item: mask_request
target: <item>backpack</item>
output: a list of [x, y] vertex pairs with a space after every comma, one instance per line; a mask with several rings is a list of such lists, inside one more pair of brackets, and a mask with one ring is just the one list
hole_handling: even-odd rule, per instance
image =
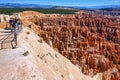
[[12, 25], [14, 21], [12, 20], [14, 19], [10, 19], [9, 21], [9, 25], [10, 23]]
[[16, 22], [14, 21], [12, 25], [13, 28], [17, 27], [16, 26]]

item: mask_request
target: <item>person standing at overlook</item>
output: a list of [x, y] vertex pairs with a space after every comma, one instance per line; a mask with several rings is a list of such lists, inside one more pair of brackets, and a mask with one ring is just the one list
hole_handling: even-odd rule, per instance
[[[12, 27], [11, 28], [11, 32], [15, 33], [14, 34], [14, 37], [11, 44], [12, 46], [12, 48], [16, 48], [17, 46], [17, 36], [20, 31], [21, 31], [22, 27], [22, 21], [18, 18], [14, 18], [16, 19], [13, 19]], [[15, 44], [15, 46], [13, 46], [13, 41]], [[14, 31], [13, 32], [13, 30], [14, 30]]]
[[10, 29], [11, 27], [11, 32], [13, 32], [13, 27], [14, 19], [12, 18], [10, 18], [9, 23]]

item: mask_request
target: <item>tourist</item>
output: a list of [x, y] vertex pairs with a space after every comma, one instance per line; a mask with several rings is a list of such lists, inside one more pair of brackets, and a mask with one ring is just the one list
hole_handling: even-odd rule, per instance
[[11, 33], [13, 31], [13, 27], [14, 19], [12, 18], [10, 18], [9, 23], [11, 29]]

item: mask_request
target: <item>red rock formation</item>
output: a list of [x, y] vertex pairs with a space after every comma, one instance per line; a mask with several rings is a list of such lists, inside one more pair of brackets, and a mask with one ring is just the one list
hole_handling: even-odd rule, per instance
[[[92, 76], [97, 73], [100, 72], [104, 73], [103, 74], [103, 80], [119, 80], [120, 78], [120, 44], [119, 46], [120, 40], [120, 28], [114, 24], [115, 21], [111, 22], [113, 21], [109, 18], [95, 15], [87, 14], [83, 13], [85, 14], [77, 15], [55, 15], [57, 14], [51, 15], [47, 15], [41, 18], [37, 18], [36, 20], [29, 19], [36, 27], [38, 29], [33, 29], [39, 34], [37, 35], [41, 36], [49, 45], [51, 40], [52, 44], [52, 46], [57, 49], [61, 54], [70, 60], [73, 64], [77, 64], [81, 66], [83, 73]], [[111, 72], [109, 75], [110, 70], [114, 67], [116, 67], [116, 72], [114, 73]], [[108, 79], [107, 77], [110, 75], [110, 76]], [[107, 41], [110, 40], [112, 41]]]

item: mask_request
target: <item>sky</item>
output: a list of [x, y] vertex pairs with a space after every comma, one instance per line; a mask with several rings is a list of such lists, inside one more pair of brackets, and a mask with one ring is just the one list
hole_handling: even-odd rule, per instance
[[67, 6], [94, 6], [109, 5], [120, 5], [120, 0], [0, 0], [0, 3], [20, 3], [35, 4], [50, 5]]

